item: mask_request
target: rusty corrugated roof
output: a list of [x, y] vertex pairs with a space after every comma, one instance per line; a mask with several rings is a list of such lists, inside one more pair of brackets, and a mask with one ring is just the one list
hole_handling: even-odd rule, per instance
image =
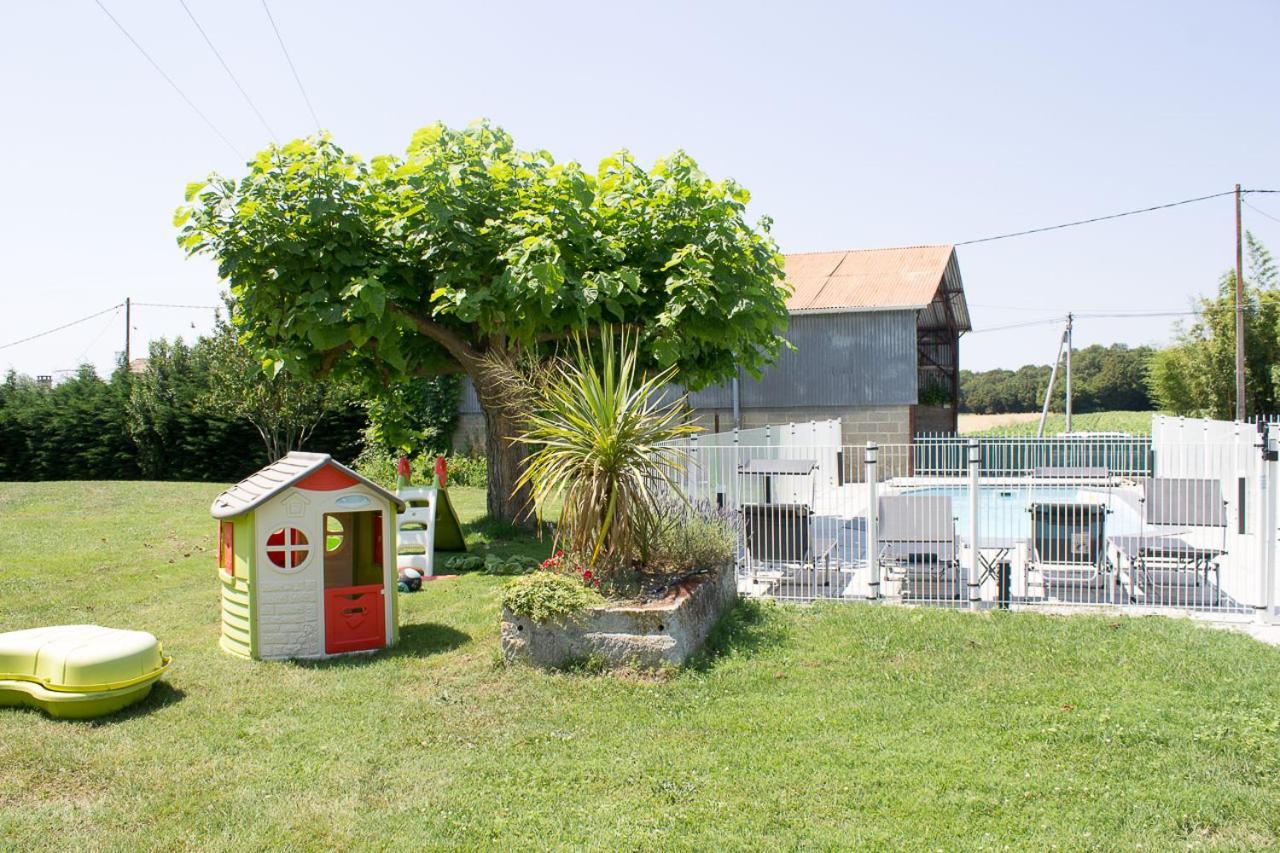
[[787, 303], [790, 311], [811, 311], [907, 308], [920, 309], [930, 304], [937, 294], [954, 248], [949, 245], [790, 254], [785, 256], [785, 274], [792, 291]]

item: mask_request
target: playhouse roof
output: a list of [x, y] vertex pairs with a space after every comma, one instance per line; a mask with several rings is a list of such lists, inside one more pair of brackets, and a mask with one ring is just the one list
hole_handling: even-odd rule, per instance
[[211, 512], [214, 518], [228, 518], [242, 514], [259, 506], [275, 495], [303, 480], [326, 466], [336, 469], [381, 495], [396, 505], [398, 510], [404, 510], [405, 504], [399, 497], [365, 477], [336, 461], [329, 454], [292, 451], [281, 459], [267, 466], [219, 494], [212, 503]]

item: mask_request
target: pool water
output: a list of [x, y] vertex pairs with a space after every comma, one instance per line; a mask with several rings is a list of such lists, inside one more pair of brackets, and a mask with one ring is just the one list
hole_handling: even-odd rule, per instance
[[[978, 536], [983, 540], [1025, 539], [1030, 536], [1030, 506], [1034, 503], [1096, 503], [1106, 505], [1110, 510], [1106, 518], [1106, 535], [1140, 533], [1141, 521], [1136, 510], [1109, 489], [1092, 489], [1069, 486], [1002, 487], [998, 486], [982, 486], [978, 491]], [[918, 495], [942, 495], [952, 498], [952, 513], [956, 520], [956, 532], [961, 538], [968, 539], [970, 530], [970, 494], [967, 485], [906, 488], [901, 494]]]

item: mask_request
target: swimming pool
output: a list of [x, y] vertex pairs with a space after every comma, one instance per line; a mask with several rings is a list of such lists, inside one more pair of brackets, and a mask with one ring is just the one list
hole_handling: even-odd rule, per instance
[[[978, 535], [981, 540], [1003, 540], [1026, 539], [1030, 534], [1030, 505], [1037, 503], [1092, 503], [1105, 505], [1110, 509], [1106, 521], [1106, 535], [1140, 533], [1141, 520], [1136, 510], [1115, 493], [1115, 489], [1082, 488], [1075, 486], [1038, 486], [980, 486], [978, 498]], [[907, 487], [900, 493], [912, 495], [938, 495], [950, 497], [958, 536], [967, 540], [970, 533], [970, 496], [968, 486]]]

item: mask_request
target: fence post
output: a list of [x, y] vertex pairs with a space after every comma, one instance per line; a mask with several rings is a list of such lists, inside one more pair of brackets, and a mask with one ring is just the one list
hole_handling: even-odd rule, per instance
[[978, 439], [970, 439], [968, 445], [968, 465], [970, 516], [969, 533], [970, 545], [970, 557], [968, 569], [968, 599], [970, 608], [977, 608], [981, 599], [979, 545], [978, 537], [979, 523], [979, 486], [981, 463], [981, 449]]
[[685, 459], [687, 490], [691, 501], [698, 501], [698, 484], [696, 468], [699, 462], [698, 451], [698, 437], [696, 433], [690, 436], [689, 443], [689, 456]]
[[1277, 517], [1277, 475], [1280, 471], [1280, 443], [1265, 426], [1261, 438], [1261, 453], [1259, 483], [1258, 527], [1260, 588], [1258, 608], [1255, 613], [1258, 622], [1272, 622], [1275, 618], [1275, 586], [1277, 553], [1276, 542], [1277, 536], [1280, 532], [1280, 521]]
[[880, 599], [880, 572], [878, 538], [877, 456], [878, 447], [875, 441], [867, 441], [864, 458], [868, 500], [866, 545], [867, 549], [868, 584], [868, 599], [874, 601]]

